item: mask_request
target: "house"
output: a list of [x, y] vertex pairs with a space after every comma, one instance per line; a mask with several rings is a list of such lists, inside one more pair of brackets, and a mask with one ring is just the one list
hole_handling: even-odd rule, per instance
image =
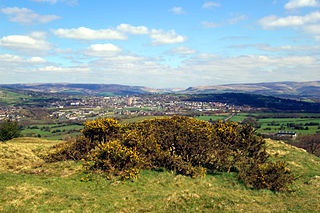
[[292, 131], [279, 131], [276, 135], [280, 137], [290, 137], [295, 138], [297, 136], [296, 132]]

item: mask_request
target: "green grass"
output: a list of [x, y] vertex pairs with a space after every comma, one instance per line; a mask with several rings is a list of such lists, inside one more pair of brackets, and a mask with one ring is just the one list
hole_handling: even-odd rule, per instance
[[122, 124], [127, 123], [131, 123], [144, 120], [147, 119], [153, 119], [158, 117], [160, 116], [140, 116], [138, 117], [129, 118], [125, 119], [121, 119], [120, 122]]
[[227, 118], [230, 114], [225, 114], [221, 115], [216, 115], [204, 116], [200, 116], [194, 117], [199, 120], [209, 121], [211, 118], [213, 121], [218, 120], [223, 120]]
[[29, 99], [33, 99], [29, 96], [25, 95], [10, 91], [10, 90], [2, 88], [0, 88], [0, 103], [3, 105], [11, 105], [17, 103], [22, 103], [24, 100]]
[[229, 121], [235, 122], [239, 122], [244, 120], [251, 114], [245, 113], [240, 113], [232, 117]]
[[19, 138], [0, 145], [0, 212], [320, 212], [320, 159], [307, 153], [302, 150], [277, 141], [267, 140], [268, 150], [274, 160], [282, 159], [288, 161], [289, 167], [298, 177], [293, 187], [293, 192], [277, 193], [267, 190], [254, 190], [246, 188], [237, 178], [237, 173], [221, 173], [207, 176], [203, 178], [194, 179], [165, 171], [142, 171], [137, 181], [124, 183], [115, 180], [109, 181], [102, 179], [86, 182], [80, 182], [82, 176], [79, 172], [82, 164], [71, 161], [55, 163], [46, 163], [40, 158], [50, 147], [59, 142], [33, 138]]
[[[46, 124], [44, 125], [30, 125], [29, 128], [24, 128], [21, 133], [24, 136], [37, 136], [38, 134], [42, 137], [40, 138], [53, 139], [62, 139], [65, 135], [69, 135], [74, 136], [80, 135], [80, 131], [83, 127], [82, 125], [68, 124], [58, 125], [60, 124]], [[48, 131], [40, 128], [44, 128], [45, 127], [49, 128]], [[33, 128], [33, 127], [37, 127], [38, 128]], [[70, 131], [72, 132], [67, 132]]]
[[[258, 123], [261, 127], [258, 130], [259, 133], [277, 133], [282, 124], [285, 128], [284, 127], [283, 131], [294, 131], [301, 135], [314, 134], [318, 134], [320, 131], [317, 126], [308, 126], [309, 130], [297, 130], [293, 128], [287, 127], [287, 123], [301, 124], [305, 127], [304, 125], [311, 122], [320, 123], [319, 114], [311, 113], [300, 113], [296, 114], [288, 113], [279, 113], [283, 116], [287, 116], [287, 118], [279, 118], [275, 117], [278, 113], [238, 113], [229, 120], [235, 122], [240, 122], [244, 120], [249, 117], [255, 117], [264, 116], [268, 118], [257, 118]], [[221, 116], [200, 116], [196, 118], [203, 120], [208, 120], [212, 117], [212, 120], [218, 119], [223, 120], [229, 115]], [[275, 126], [267, 125], [272, 123], [270, 122], [274, 122], [279, 124]], [[293, 115], [298, 115], [298, 117], [292, 118]], [[270, 130], [266, 130], [266, 128], [271, 128]], [[311, 117], [314, 116], [314, 118]]]
[[[318, 118], [267, 118], [263, 119], [259, 119], [258, 122], [261, 126], [261, 127], [258, 132], [278, 132], [282, 124], [286, 128], [282, 130], [287, 131], [294, 131], [301, 135], [310, 134], [315, 134], [320, 131], [320, 129], [318, 129], [318, 125], [316, 126], [308, 126], [308, 130], [297, 130], [292, 127], [287, 127], [287, 123], [303, 124], [301, 125], [306, 128], [305, 124], [308, 123], [312, 122], [319, 123], [320, 125], [320, 119]], [[274, 126], [267, 125], [272, 123], [273, 122], [279, 124]], [[267, 128], [271, 128], [271, 130], [264, 130]]]

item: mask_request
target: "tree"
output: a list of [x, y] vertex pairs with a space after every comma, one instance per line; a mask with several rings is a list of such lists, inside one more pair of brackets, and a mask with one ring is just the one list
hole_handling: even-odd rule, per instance
[[255, 128], [260, 128], [260, 126], [256, 119], [252, 117], [249, 117], [245, 119], [244, 118], [243, 123], [251, 126]]
[[299, 136], [297, 139], [298, 142], [292, 144], [300, 148], [302, 148], [306, 150], [306, 151], [319, 157], [320, 157], [320, 135], [318, 134], [315, 134], [311, 135], [307, 135]]
[[18, 123], [18, 122], [10, 120], [4, 120], [0, 125], [0, 141], [2, 141], [4, 142], [20, 136], [20, 127]]

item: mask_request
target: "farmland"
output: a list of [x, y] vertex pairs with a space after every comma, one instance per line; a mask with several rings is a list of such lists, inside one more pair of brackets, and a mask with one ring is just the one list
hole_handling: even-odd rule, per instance
[[[237, 122], [241, 122], [250, 117], [256, 119], [260, 127], [257, 130], [258, 133], [276, 133], [279, 131], [293, 131], [298, 132], [296, 133], [300, 135], [313, 134], [320, 134], [320, 115], [312, 113], [300, 113], [302, 114], [296, 113], [266, 113], [260, 112], [262, 113], [239, 113], [232, 117], [229, 121]], [[196, 118], [207, 121], [212, 120], [223, 120], [227, 118], [230, 114], [223, 115], [200, 116]]]
[[39, 137], [49, 139], [53, 139], [53, 140], [57, 139], [61, 139], [65, 136], [68, 135], [72, 136], [76, 136], [80, 135], [80, 129], [82, 129], [82, 125], [81, 123], [77, 124], [73, 123], [61, 123], [59, 124], [52, 124], [32, 125], [28, 126], [23, 129], [21, 133], [22, 135], [27, 136]]

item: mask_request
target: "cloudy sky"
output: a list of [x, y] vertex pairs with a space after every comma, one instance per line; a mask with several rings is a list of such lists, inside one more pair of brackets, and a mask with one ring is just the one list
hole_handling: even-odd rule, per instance
[[135, 85], [157, 88], [185, 88], [191, 86], [262, 82], [289, 81], [307, 81], [320, 80], [320, 0], [218, 0], [214, 1], [192, 0], [0, 0], [0, 84], [17, 83], [95, 83]]

